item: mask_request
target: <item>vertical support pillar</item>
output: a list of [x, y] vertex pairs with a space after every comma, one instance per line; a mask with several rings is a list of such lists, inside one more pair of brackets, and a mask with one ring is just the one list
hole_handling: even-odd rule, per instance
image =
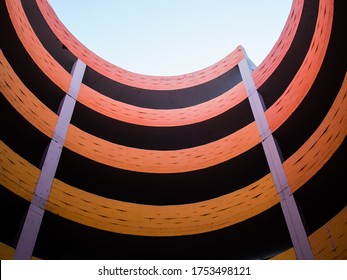
[[290, 235], [296, 255], [298, 259], [314, 259], [313, 255], [301, 217], [293, 195], [291, 191], [283, 168], [280, 152], [270, 129], [265, 114], [265, 106], [262, 99], [255, 86], [248, 58], [244, 50], [245, 58], [239, 62], [238, 66], [241, 74], [253, 114], [262, 140], [262, 144], [274, 183], [278, 194], [280, 198], [280, 202], [284, 216]]
[[72, 74], [72, 78], [68, 92], [62, 100], [58, 113], [58, 119], [53, 136], [50, 142], [46, 153], [43, 157], [43, 164], [37, 185], [30, 205], [26, 216], [16, 248], [14, 259], [31, 259], [39, 231], [48, 199], [59, 161], [68, 129], [74, 109], [76, 101], [84, 74], [86, 66], [82, 61], [77, 60], [74, 65], [71, 74]]

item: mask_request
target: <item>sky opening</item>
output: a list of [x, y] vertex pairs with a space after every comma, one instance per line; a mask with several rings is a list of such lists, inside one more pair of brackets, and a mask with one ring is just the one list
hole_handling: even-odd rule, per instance
[[257, 65], [261, 63], [278, 39], [288, 17], [293, 0], [174, 0], [100, 0], [96, 1], [88, 0], [50, 0], [51, 5], [60, 19], [79, 41], [99, 56], [120, 67], [135, 73], [164, 76], [184, 74], [202, 69], [222, 59], [239, 45], [243, 45], [252, 61]]

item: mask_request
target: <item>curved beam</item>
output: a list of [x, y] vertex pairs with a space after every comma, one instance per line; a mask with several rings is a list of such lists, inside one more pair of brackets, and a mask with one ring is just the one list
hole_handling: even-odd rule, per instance
[[[161, 126], [173, 126], [190, 124], [204, 120], [222, 113], [241, 102], [246, 97], [242, 86], [231, 90], [210, 102], [206, 102], [202, 104], [182, 109], [168, 110], [156, 110], [141, 108], [116, 101], [103, 95], [82, 84], [82, 89], [78, 100], [83, 104], [109, 117], [118, 119], [123, 121], [142, 125]], [[66, 92], [68, 85], [69, 75], [45, 50], [32, 30], [23, 10], [19, 2], [13, 1], [8, 1], [9, 10], [17, 32], [23, 43], [23, 44], [36, 62], [50, 78]], [[253, 75], [256, 83], [258, 87], [268, 78], [278, 65], [285, 55], [294, 37], [302, 11], [303, 1], [293, 1], [292, 10], [281, 35], [274, 47], [268, 56], [256, 70]], [[38, 2], [47, 21], [55, 32], [61, 32], [63, 37], [69, 33], [56, 17], [51, 14], [52, 10], [47, 2], [44, 0]], [[44, 14], [49, 11], [49, 16]], [[240, 53], [238, 48], [235, 53]], [[107, 65], [107, 69], [112, 66]], [[81, 44], [80, 48], [84, 48]], [[180, 118], [176, 117], [179, 114]]]
[[[79, 58], [96, 71], [113, 80], [135, 87], [151, 89], [155, 90], [160, 89], [175, 89], [193, 86], [206, 81], [217, 77], [235, 66], [239, 60], [243, 58], [242, 56], [235, 59], [232, 54], [222, 60], [211, 66], [196, 72], [190, 74], [167, 77], [142, 75], [127, 71], [112, 64], [99, 57], [89, 50], [73, 36], [60, 21], [49, 4], [47, 0], [36, 0], [43, 15], [50, 27], [59, 39], [75, 56]], [[300, 19], [304, 0], [294, 0], [292, 6], [291, 12], [279, 39], [261, 66], [261, 71], [255, 75], [260, 77], [255, 77], [256, 85], [260, 87], [259, 81], [264, 81], [272, 71], [274, 71], [288, 49], [294, 37]]]

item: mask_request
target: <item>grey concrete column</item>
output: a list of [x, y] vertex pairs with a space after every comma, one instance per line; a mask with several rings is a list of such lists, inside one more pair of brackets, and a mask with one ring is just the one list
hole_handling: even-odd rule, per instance
[[255, 86], [252, 75], [251, 68], [248, 58], [244, 50], [245, 58], [238, 64], [239, 68], [254, 117], [262, 140], [262, 144], [274, 183], [280, 198], [280, 202], [284, 216], [289, 232], [296, 255], [298, 259], [314, 259], [313, 255], [301, 217], [297, 206], [286, 177], [283, 167], [278, 145], [276, 143], [268, 124], [265, 113], [265, 106], [263, 101]]
[[21, 233], [16, 248], [14, 259], [31, 259], [39, 231], [50, 192], [57, 168], [67, 132], [71, 119], [80, 87], [84, 74], [86, 66], [82, 61], [77, 60], [74, 65], [71, 74], [72, 74], [72, 78], [68, 92], [62, 100], [58, 113], [58, 119], [53, 136], [48, 147], [47, 151], [43, 157], [43, 164], [37, 185], [22, 228]]

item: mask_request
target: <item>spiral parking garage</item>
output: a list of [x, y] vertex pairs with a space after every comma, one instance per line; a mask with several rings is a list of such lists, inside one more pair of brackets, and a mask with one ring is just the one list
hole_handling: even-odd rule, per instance
[[[139, 75], [114, 66], [86, 49], [61, 23], [46, 0], [1, 1], [1, 25], [2, 35], [0, 59], [1, 71], [1, 159], [0, 190], [3, 230], [0, 234], [1, 258], [20, 258], [32, 246], [34, 256], [43, 259], [229, 259], [306, 258], [306, 253], [316, 259], [347, 259], [346, 206], [347, 197], [345, 172], [346, 142], [346, 45], [343, 41], [343, 1], [322, 0], [318, 1], [294, 0], [291, 11], [280, 37], [269, 54], [258, 67], [252, 68], [242, 47], [238, 47], [229, 55], [214, 65], [190, 74], [168, 77]], [[302, 242], [308, 246], [301, 255], [300, 249]]]

